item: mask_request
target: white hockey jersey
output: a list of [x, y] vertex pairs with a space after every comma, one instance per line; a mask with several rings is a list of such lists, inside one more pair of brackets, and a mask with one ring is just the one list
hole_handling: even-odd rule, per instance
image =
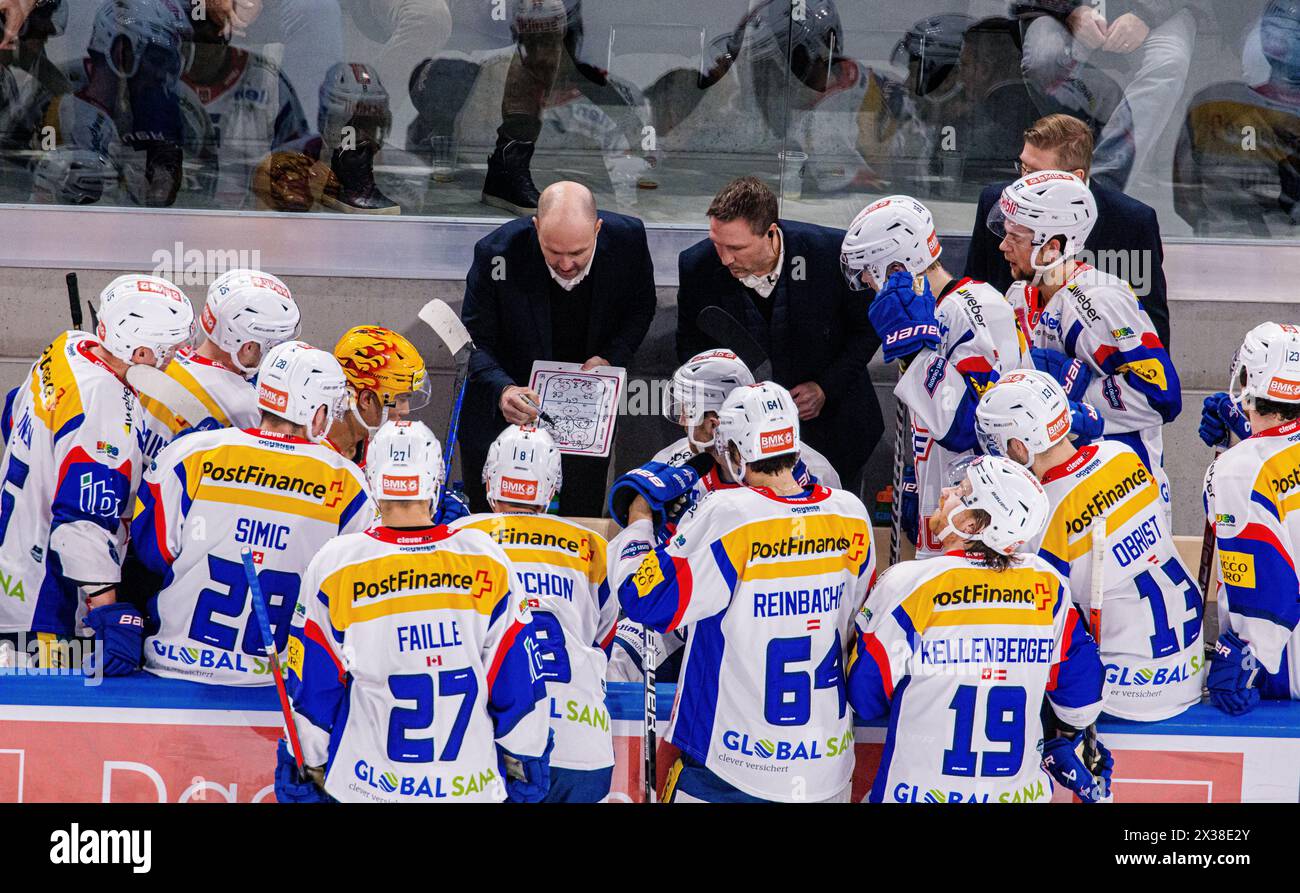
[[73, 582], [112, 583], [119, 581], [131, 508], [140, 479], [142, 459], [139, 452], [141, 409], [135, 393], [90, 350], [99, 343], [88, 333], [71, 331], [58, 336], [42, 353], [16, 397], [13, 409], [14, 427], [4, 453], [0, 500], [0, 632], [42, 632], [64, 637], [72, 635], [85, 611]]
[[[216, 361], [208, 359], [192, 351], [186, 350], [178, 353], [165, 369], [166, 374], [183, 387], [203, 405], [211, 418], [224, 428], [232, 427], [243, 429], [255, 427], [260, 421], [261, 411], [258, 406], [256, 388], [239, 373]], [[204, 419], [178, 419], [163, 403], [143, 395], [140, 402], [144, 410], [144, 424], [146, 429], [141, 447], [145, 458], [151, 462], [180, 430], [198, 426]]]
[[1300, 584], [1294, 564], [1300, 552], [1300, 486], [1300, 420], [1258, 432], [1228, 449], [1210, 466], [1204, 483], [1208, 516], [1214, 526], [1218, 550], [1217, 607], [1220, 630], [1232, 630], [1253, 648], [1262, 669], [1255, 683], [1264, 698], [1300, 700]]
[[1162, 425], [1175, 419], [1181, 410], [1181, 384], [1171, 359], [1129, 283], [1085, 264], [1079, 264], [1066, 282], [1039, 311], [1031, 287], [1017, 281], [1008, 292], [1008, 300], [1025, 321], [1032, 346], [1052, 349], [1085, 363], [1094, 374], [1083, 400], [1096, 408], [1104, 421], [1103, 438], [1121, 441], [1134, 449], [1155, 477], [1166, 506], [1169, 501], [1168, 480], [1163, 467]]
[[857, 636], [848, 671], [849, 696], [854, 709], [867, 720], [888, 713], [889, 725], [883, 755], [869, 798], [870, 802], [1050, 802], [1053, 783], [1041, 766], [1040, 746], [1043, 734], [1040, 710], [1045, 694], [1060, 720], [1079, 729], [1094, 721], [1101, 710], [1102, 670], [1095, 645], [1072, 607], [1065, 580], [1041, 558], [1027, 554], [1020, 565], [999, 572], [960, 551], [933, 558], [900, 563], [884, 572], [857, 619]]
[[1079, 449], [1069, 461], [1049, 471], [1041, 480], [1053, 509], [1044, 533], [1026, 545], [1068, 579], [1071, 594], [1097, 636], [1097, 618], [1092, 615], [1093, 535], [1104, 516], [1106, 553], [1102, 571], [1099, 649], [1105, 668], [1105, 709], [1108, 714], [1135, 721], [1156, 721], [1173, 717], [1201, 700], [1205, 659], [1202, 637], [1203, 598], [1195, 580], [1178, 555], [1155, 480], [1135, 452], [1123, 443], [1103, 441]]
[[914, 454], [913, 458], [919, 498], [918, 558], [938, 554], [942, 549], [925, 522], [940, 506], [942, 489], [954, 483], [948, 479], [948, 464], [976, 451], [975, 409], [982, 394], [1004, 374], [1021, 367], [1026, 347], [1009, 302], [990, 285], [967, 278], [951, 282], [937, 298], [936, 312], [942, 341], [938, 349], [920, 351], [897, 383], [894, 393], [910, 410]]
[[612, 733], [604, 695], [608, 661], [618, 615], [618, 603], [611, 595], [607, 580], [606, 541], [593, 531], [565, 519], [549, 515], [521, 514], [476, 514], [459, 519], [451, 526], [483, 531], [502, 547], [520, 583], [519, 595], [528, 601], [549, 701], [549, 720], [556, 737], [551, 766], [585, 771], [614, 765]]
[[146, 475], [139, 492], [131, 532], [141, 562], [163, 577], [163, 589], [151, 600], [144, 653], [146, 669], [161, 676], [232, 685], [273, 685], [257, 619], [252, 609], [241, 554], [245, 546], [252, 551], [278, 651], [284, 652], [303, 573], [311, 559], [332, 537], [366, 529], [374, 510], [357, 466], [322, 445], [300, 438], [257, 430], [223, 429], [189, 434], [166, 447]]
[[439, 526], [410, 531], [378, 527], [364, 533], [339, 537], [326, 544], [307, 569], [289, 648], [289, 684], [307, 765], [325, 765], [325, 791], [342, 802], [495, 802], [507, 798], [499, 769], [497, 745], [517, 757], [538, 757], [545, 751], [549, 735], [540, 673], [541, 660], [527, 604], [503, 550], [480, 531]]
[[849, 492], [817, 486], [799, 496], [781, 497], [766, 489], [738, 488], [711, 493], [665, 546], [655, 548], [655, 535], [648, 520], [631, 524], [610, 544], [611, 582], [628, 617], [666, 634], [688, 624], [690, 632], [666, 738], [728, 783], [750, 795], [771, 801], [824, 800], [840, 794], [849, 783], [854, 762], [852, 715], [846, 710], [844, 669], [853, 615], [864, 599], [876, 572], [870, 527], [863, 504]]

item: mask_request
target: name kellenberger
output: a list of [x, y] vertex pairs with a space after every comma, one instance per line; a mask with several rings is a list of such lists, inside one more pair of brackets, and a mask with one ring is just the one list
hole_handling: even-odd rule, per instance
[[69, 830], [59, 830], [51, 834], [50, 860], [52, 864], [128, 864], [133, 866], [132, 871], [138, 874], [148, 873], [151, 868], [151, 830], [81, 830], [77, 823], [73, 823]]

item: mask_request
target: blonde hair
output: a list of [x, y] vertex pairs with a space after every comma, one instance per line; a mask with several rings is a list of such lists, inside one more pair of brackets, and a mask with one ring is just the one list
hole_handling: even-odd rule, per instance
[[1053, 152], [1057, 157], [1060, 168], [1067, 171], [1082, 170], [1086, 180], [1090, 171], [1094, 147], [1094, 138], [1091, 130], [1081, 119], [1065, 114], [1052, 114], [1039, 119], [1031, 127], [1024, 131], [1024, 142], [1036, 148]]

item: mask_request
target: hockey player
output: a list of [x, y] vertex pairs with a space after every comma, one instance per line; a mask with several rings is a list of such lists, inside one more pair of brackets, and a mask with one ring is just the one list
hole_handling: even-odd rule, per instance
[[[135, 393], [124, 381], [127, 369], [136, 363], [164, 367], [178, 347], [193, 336], [193, 309], [183, 291], [157, 277], [131, 274], [115, 278], [100, 294], [97, 333], [71, 331], [61, 334], [43, 351], [15, 399], [13, 431], [4, 454], [0, 501], [0, 634], [35, 633], [44, 644], [74, 636], [82, 620], [105, 641], [104, 672], [113, 675], [134, 670], [141, 637], [140, 612], [117, 597], [127, 525], [144, 460], [140, 453], [141, 409]], [[56, 657], [43, 643], [40, 666], [53, 666]]]
[[[737, 386], [754, 384], [752, 372], [734, 352], [720, 348], [696, 354], [674, 372], [663, 409], [663, 416], [685, 430], [685, 436], [658, 451], [651, 460], [671, 465], [681, 465], [694, 456], [710, 450], [713, 446], [719, 410], [728, 394]], [[796, 469], [796, 477], [802, 484], [817, 483], [835, 489], [840, 488], [840, 478], [826, 458], [805, 443], [800, 447], [800, 464]], [[736, 484], [725, 477], [725, 468], [715, 465], [715, 470], [703, 476], [697, 489], [699, 496], [724, 484]]]
[[[1052, 787], [1047, 775], [1089, 803], [1107, 797], [1113, 761], [1103, 745], [1097, 744], [1100, 774], [1093, 778], [1076, 748], [1083, 728], [1094, 721], [1102, 707], [1102, 668], [1095, 646], [1072, 607], [1066, 581], [1041, 557], [1016, 552], [1042, 532], [1050, 508], [1042, 488], [1027, 470], [1002, 457], [980, 456], [968, 462], [957, 485], [945, 489], [941, 506], [928, 523], [945, 550], [941, 557], [899, 563], [885, 572], [857, 618], [857, 635], [848, 673], [848, 697], [863, 719], [889, 714], [889, 726], [882, 758], [869, 798], [871, 802], [1049, 802]], [[1045, 696], [1064, 730], [1045, 741], [1039, 710]]]
[[[1021, 366], [1025, 347], [1009, 303], [992, 286], [966, 278], [957, 279], [944, 269], [931, 213], [923, 204], [907, 196], [891, 196], [872, 203], [857, 215], [846, 233], [842, 249], [842, 267], [851, 287], [878, 291], [867, 311], [881, 341], [884, 361], [900, 361], [903, 370], [894, 394], [911, 410], [912, 445], [920, 518], [929, 518], [939, 506], [949, 463], [975, 450], [974, 411], [981, 394], [1002, 375]], [[924, 524], [908, 534], [915, 537], [918, 557], [939, 554], [941, 546]]]
[[1267, 323], [1250, 330], [1238, 352], [1229, 392], [1254, 433], [1219, 456], [1207, 471], [1204, 488], [1208, 517], [1213, 521], [1219, 559], [1217, 606], [1220, 632], [1206, 677], [1212, 701], [1223, 711], [1237, 716], [1247, 712], [1263, 699], [1300, 699], [1300, 665], [1295, 657], [1300, 646], [1300, 587], [1294, 565], [1300, 546], [1300, 514], [1294, 513], [1296, 484], [1300, 479], [1300, 327]]
[[[1060, 381], [1070, 400], [1084, 402], [1100, 411], [1102, 428], [1098, 435], [1125, 443], [1139, 455], [1157, 481], [1164, 502], [1169, 503], [1168, 481], [1163, 468], [1162, 424], [1174, 421], [1181, 409], [1181, 391], [1178, 373], [1129, 283], [1076, 259], [1097, 219], [1096, 203], [1088, 187], [1071, 173], [1048, 170], [1028, 175], [1004, 188], [999, 204], [991, 210], [987, 224], [1002, 240], [1000, 247], [1016, 279], [1007, 295], [1029, 335], [1034, 366]], [[1072, 420], [1077, 435], [1096, 436], [1079, 427], [1088, 420], [1076, 411]]]
[[799, 415], [789, 392], [772, 382], [736, 388], [720, 410], [717, 436], [732, 476], [746, 486], [714, 492], [682, 523], [672, 541], [657, 547], [654, 515], [693, 486], [693, 474], [663, 477], [638, 468], [615, 481], [612, 501], [628, 504], [628, 526], [611, 544], [611, 582], [628, 617], [666, 634], [689, 624], [690, 634], [666, 739], [683, 751], [668, 777], [663, 797], [668, 802], [711, 801], [741, 802], [846, 800], [854, 761], [852, 718], [846, 706], [844, 664], [852, 616], [874, 580], [875, 561], [865, 509], [853, 494], [820, 486], [801, 487], [791, 474], [799, 450]]
[[195, 350], [181, 350], [165, 372], [202, 403], [209, 414], [205, 419], [180, 419], [157, 400], [142, 396], [147, 434], [141, 450], [149, 461], [182, 430], [233, 427], [243, 429], [255, 427], [260, 419], [257, 390], [249, 379], [255, 376], [263, 356], [278, 344], [295, 339], [300, 331], [300, 312], [287, 287], [278, 278], [257, 270], [233, 269], [216, 278], [208, 288], [207, 299], [198, 322], [205, 338]]
[[[1029, 467], [1044, 487], [1051, 509], [1045, 530], [1029, 540], [1027, 551], [1036, 553], [1068, 580], [1073, 601], [1088, 619], [1105, 667], [1105, 711], [1132, 721], [1156, 721], [1173, 717], [1201, 700], [1204, 657], [1202, 642], [1203, 596], [1177, 551], [1156, 483], [1136, 453], [1124, 443], [1108, 440], [1081, 447], [1070, 442], [1071, 411], [1064, 390], [1051, 376], [1036, 370], [1022, 370], [1005, 376], [983, 396], [977, 409], [977, 428], [985, 451]], [[1097, 567], [1094, 536], [1102, 536], [1104, 561]]]
[[[539, 648], [525, 595], [503, 549], [484, 531], [433, 526], [431, 515], [442, 475], [440, 446], [428, 428], [419, 422], [389, 422], [378, 431], [368, 446], [366, 474], [382, 515], [382, 525], [328, 542], [308, 567], [290, 646], [289, 679], [306, 766], [330, 797], [347, 802], [425, 802], [538, 801], [547, 794], [549, 746], [544, 687], [536, 672]], [[276, 789], [280, 802], [320, 799], [314, 784], [296, 780], [295, 762], [281, 741]]]
[[425, 364], [415, 346], [398, 332], [378, 326], [363, 325], [348, 329], [336, 344], [333, 353], [347, 377], [348, 393], [347, 411], [332, 423], [325, 440], [336, 451], [359, 464], [363, 464], [368, 439], [388, 420], [399, 421], [428, 404], [431, 395]]
[[452, 526], [484, 531], [503, 548], [523, 588], [518, 593], [528, 600], [540, 657], [541, 675], [549, 695], [550, 724], [555, 736], [555, 749], [551, 757], [549, 802], [599, 802], [609, 794], [615, 757], [604, 693], [608, 658], [619, 609], [607, 583], [605, 538], [571, 521], [544, 513], [562, 484], [560, 453], [549, 433], [533, 427], [506, 427], [489, 448], [482, 476], [492, 514], [478, 514], [459, 519]]
[[163, 587], [150, 602], [149, 637], [145, 646], [145, 668], [160, 676], [231, 685], [273, 685], [241, 561], [242, 549], [251, 548], [265, 598], [277, 651], [285, 648], [303, 571], [322, 546], [334, 536], [364, 529], [374, 515], [360, 470], [351, 462], [316, 441], [331, 421], [347, 409], [345, 376], [332, 355], [293, 340], [271, 349], [258, 372], [258, 397], [262, 415], [257, 428], [197, 432], [178, 439], [162, 451], [141, 486], [131, 530], [137, 554], [148, 569], [163, 576]]

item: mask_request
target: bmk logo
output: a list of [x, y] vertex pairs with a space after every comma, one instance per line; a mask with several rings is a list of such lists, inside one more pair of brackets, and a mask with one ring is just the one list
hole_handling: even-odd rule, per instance
[[501, 480], [500, 487], [502, 497], [508, 501], [514, 499], [531, 501], [536, 499], [538, 490], [538, 482], [534, 480], [526, 480], [503, 476]]
[[407, 497], [417, 495], [419, 490], [419, 478], [415, 475], [403, 476], [385, 475], [381, 475], [381, 492], [383, 496], [392, 497]]
[[271, 387], [263, 383], [259, 383], [258, 391], [259, 403], [264, 407], [274, 412], [283, 412], [287, 409], [288, 397], [287, 392]]
[[788, 451], [794, 448], [794, 438], [792, 426], [777, 431], [760, 433], [760, 453], [765, 455], [775, 453]]
[[1062, 411], [1060, 415], [1047, 426], [1048, 441], [1054, 442], [1067, 432], [1070, 424], [1070, 416], [1068, 408]]

